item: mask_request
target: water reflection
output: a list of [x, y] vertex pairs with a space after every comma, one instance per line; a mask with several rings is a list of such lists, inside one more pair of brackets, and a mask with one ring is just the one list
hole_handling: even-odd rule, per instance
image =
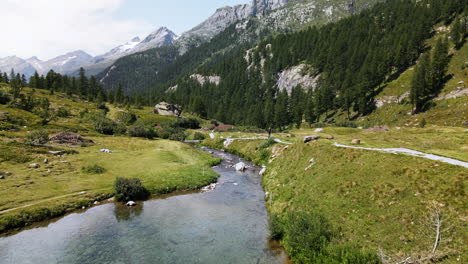
[[139, 202], [136, 206], [130, 207], [129, 207], [124, 204], [120, 204], [122, 203], [115, 204], [114, 213], [115, 216], [118, 222], [124, 221], [128, 221], [136, 217], [140, 216], [143, 212], [144, 204], [143, 202]]

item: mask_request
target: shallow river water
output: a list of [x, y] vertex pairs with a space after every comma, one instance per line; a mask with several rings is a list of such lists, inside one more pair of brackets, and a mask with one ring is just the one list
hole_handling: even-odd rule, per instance
[[216, 151], [214, 155], [223, 157], [225, 161], [214, 169], [220, 175], [218, 187], [210, 192], [186, 194], [142, 202], [137, 207], [131, 208], [113, 203], [104, 204], [79, 213], [71, 214], [45, 226], [26, 230], [10, 236], [0, 237], [0, 264], [17, 264], [42, 263], [47, 264], [62, 263], [79, 264], [93, 263], [106, 264], [191, 263], [216, 264], [231, 263], [236, 264], [263, 263], [267, 264], [286, 263], [287, 258], [281, 249], [270, 244], [268, 240], [268, 224], [261, 181], [257, 168], [251, 167], [244, 173], [237, 172], [229, 166], [236, 163], [240, 159], [230, 154]]

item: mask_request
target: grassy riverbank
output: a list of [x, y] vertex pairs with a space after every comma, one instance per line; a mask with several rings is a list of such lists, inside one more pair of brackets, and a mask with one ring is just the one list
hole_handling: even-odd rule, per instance
[[[125, 136], [128, 132], [121, 136], [100, 135], [96, 130], [96, 117], [107, 122], [114, 122], [119, 129], [131, 129], [136, 126], [146, 128], [171, 123], [177, 118], [155, 115], [151, 107], [139, 107], [104, 105], [109, 111], [104, 111], [102, 106], [82, 99], [76, 96], [70, 96], [60, 93], [52, 94], [48, 91], [37, 89], [23, 88], [23, 94], [31, 97], [35, 101], [46, 100], [49, 105], [45, 114], [35, 108], [27, 111], [13, 104], [0, 104], [0, 233], [18, 227], [59, 216], [79, 208], [91, 206], [94, 202], [112, 197], [114, 192], [113, 185], [116, 177], [138, 178], [152, 194], [163, 194], [181, 190], [193, 190], [209, 184], [216, 180], [217, 174], [209, 168], [215, 161], [211, 155], [180, 142], [158, 139], [149, 139]], [[55, 141], [48, 141], [49, 136], [57, 135], [62, 132], [73, 132], [82, 137], [83, 142], [59, 144]], [[123, 117], [133, 117], [133, 124], [121, 122]], [[0, 92], [9, 91], [9, 86], [1, 83]], [[100, 149], [109, 149], [113, 153], [102, 153]], [[45, 142], [27, 142], [33, 140], [40, 140], [45, 137]], [[84, 142], [91, 139], [91, 145]], [[50, 119], [44, 122], [45, 116]]]
[[[434, 216], [434, 209], [439, 210], [444, 220], [442, 240], [435, 255], [441, 258], [441, 263], [462, 263], [467, 261], [467, 240], [465, 189], [467, 169], [421, 158], [352, 149], [342, 149], [332, 146], [331, 142], [335, 142], [350, 144], [350, 140], [354, 138], [361, 139], [365, 146], [382, 147], [403, 147], [426, 151], [466, 161], [466, 132], [460, 128], [441, 128], [393, 130], [389, 132], [371, 133], [349, 128], [326, 128], [322, 136], [333, 135], [335, 140], [321, 140], [307, 144], [302, 143], [302, 135], [318, 134], [310, 130], [296, 130], [288, 137], [284, 135], [276, 135], [294, 144], [289, 146], [278, 144], [265, 148], [265, 140], [235, 141], [225, 149], [267, 166], [263, 181], [265, 191], [269, 193], [266, 197], [267, 206], [271, 214], [287, 220], [290, 212], [314, 212], [328, 221], [336, 234], [333, 239], [335, 245], [355, 245], [381, 253], [389, 257], [393, 263], [409, 257], [419, 259], [430, 256], [436, 230], [431, 227], [430, 218]], [[205, 140], [207, 146], [222, 148], [222, 139]], [[288, 228], [283, 240], [288, 248]], [[295, 253], [294, 248], [289, 247], [288, 251]], [[236, 134], [226, 135], [222, 137], [232, 136]], [[249, 136], [237, 134], [240, 137]]]

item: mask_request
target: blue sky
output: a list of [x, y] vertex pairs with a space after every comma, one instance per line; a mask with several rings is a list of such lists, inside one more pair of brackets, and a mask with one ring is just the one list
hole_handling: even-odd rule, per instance
[[166, 26], [178, 34], [180, 34], [190, 29], [198, 24], [214, 13], [216, 9], [226, 6], [232, 6], [237, 4], [241, 4], [249, 2], [248, 0], [132, 0], [130, 1], [126, 1], [117, 11], [115, 15], [120, 19], [142, 19], [156, 27], [162, 26]]
[[8, 41], [0, 41], [0, 57], [16, 55], [22, 58], [37, 56], [41, 59], [46, 60], [76, 50], [83, 50], [94, 56], [102, 54], [117, 46], [122, 44], [137, 36], [143, 38], [161, 26], [165, 26], [179, 34], [195, 26], [214, 13], [216, 9], [226, 6], [246, 3], [250, 0], [0, 0], [2, 11], [0, 21], [8, 21], [1, 30], [3, 36], [8, 36]]

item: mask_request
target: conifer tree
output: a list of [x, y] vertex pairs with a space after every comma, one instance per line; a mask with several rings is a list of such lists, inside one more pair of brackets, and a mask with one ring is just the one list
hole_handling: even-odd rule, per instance
[[449, 59], [448, 54], [448, 40], [439, 38], [436, 44], [432, 55], [431, 68], [430, 72], [431, 76], [431, 92], [436, 93], [442, 88], [444, 81], [445, 76], [447, 72], [448, 68]]
[[424, 53], [415, 68], [413, 78], [411, 82], [410, 99], [413, 106], [413, 113], [417, 113], [422, 110], [423, 106], [426, 101], [430, 85], [430, 58], [429, 53]]

